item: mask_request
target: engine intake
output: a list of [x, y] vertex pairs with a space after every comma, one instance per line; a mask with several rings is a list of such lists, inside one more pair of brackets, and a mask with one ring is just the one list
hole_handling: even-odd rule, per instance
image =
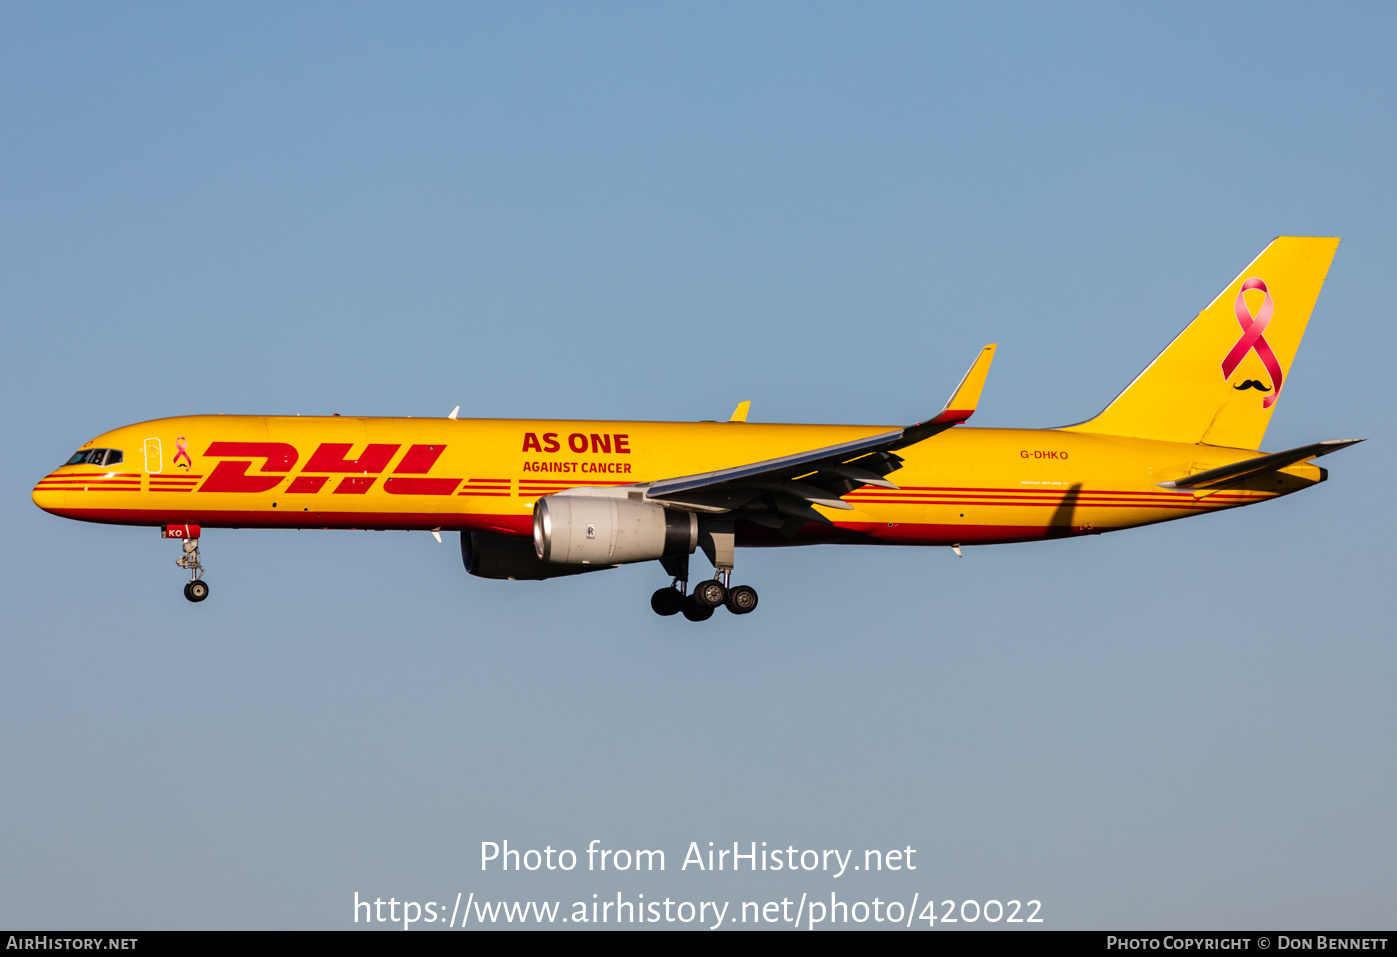
[[562, 494], [540, 498], [534, 506], [534, 545], [536, 554], [542, 561], [556, 565], [616, 565], [691, 554], [698, 545], [698, 519], [694, 513], [664, 507], [658, 504], [604, 495]]

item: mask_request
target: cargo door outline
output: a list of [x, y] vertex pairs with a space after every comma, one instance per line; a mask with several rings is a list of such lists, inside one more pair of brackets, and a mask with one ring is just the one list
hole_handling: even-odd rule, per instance
[[[145, 470], [149, 474], [161, 474], [163, 467], [163, 457], [161, 440], [158, 436], [144, 439]], [[154, 467], [151, 466], [154, 461]]]

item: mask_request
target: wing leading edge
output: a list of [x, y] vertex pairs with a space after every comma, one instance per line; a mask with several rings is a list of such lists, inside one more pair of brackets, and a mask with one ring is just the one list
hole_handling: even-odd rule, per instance
[[853, 509], [841, 496], [866, 485], [896, 489], [885, 477], [903, 464], [896, 451], [927, 439], [970, 418], [977, 406], [996, 347], [993, 343], [982, 350], [943, 409], [934, 417], [913, 425], [853, 441], [730, 468], [661, 480], [645, 486], [645, 499], [708, 513], [740, 512], [739, 518], [793, 535], [807, 520], [830, 525], [831, 521], [811, 506], [816, 505], [839, 510]]

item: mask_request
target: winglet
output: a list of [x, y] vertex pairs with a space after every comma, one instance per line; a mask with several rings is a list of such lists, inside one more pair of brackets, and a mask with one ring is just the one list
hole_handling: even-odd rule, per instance
[[746, 400], [739, 403], [728, 421], [733, 422], [746, 423], [751, 404], [751, 400]]
[[976, 410], [992, 361], [997, 344], [989, 344], [984, 347], [962, 380], [942, 411], [927, 424], [953, 425], [968, 420]]

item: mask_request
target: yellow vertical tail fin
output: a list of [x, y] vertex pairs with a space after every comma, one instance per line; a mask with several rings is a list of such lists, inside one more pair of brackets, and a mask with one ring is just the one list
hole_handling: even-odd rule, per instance
[[1100, 415], [1067, 430], [1250, 449], [1259, 447], [1340, 240], [1332, 237], [1279, 237], [1266, 247]]

